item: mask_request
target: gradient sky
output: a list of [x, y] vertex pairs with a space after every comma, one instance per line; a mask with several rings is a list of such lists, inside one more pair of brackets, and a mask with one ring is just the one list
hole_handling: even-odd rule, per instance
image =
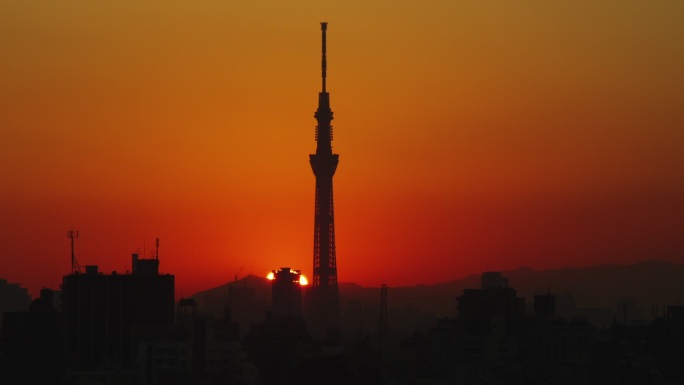
[[151, 256], [155, 238], [160, 238], [160, 270], [176, 275], [177, 295], [186, 296], [248, 274], [261, 275], [285, 265], [312, 275], [314, 180], [307, 158], [315, 149], [313, 116], [320, 87], [320, 21], [328, 21], [328, 88], [335, 117], [333, 150], [341, 155], [334, 185], [339, 280], [370, 286], [442, 282], [487, 270], [503, 270], [525, 265], [536, 269], [632, 262], [655, 258], [684, 263], [684, 3], [680, 0], [430, 1], [107, 1], [2, 1], [0, 9], [0, 277], [23, 284], [35, 296], [41, 287], [57, 288], [70, 269], [69, 228], [80, 231], [75, 253], [81, 266], [96, 264], [104, 273], [129, 271], [131, 252]]

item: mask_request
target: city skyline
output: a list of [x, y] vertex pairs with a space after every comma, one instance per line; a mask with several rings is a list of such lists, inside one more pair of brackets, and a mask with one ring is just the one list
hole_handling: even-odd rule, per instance
[[275, 266], [298, 266], [311, 278], [311, 202], [314, 196], [307, 156], [311, 152], [312, 120], [320, 78], [320, 38], [313, 32], [321, 20], [335, 26], [328, 70], [336, 117], [335, 151], [344, 154], [344, 167], [336, 175], [336, 224], [340, 282], [394, 286], [445, 281], [486, 270], [504, 270], [526, 265], [538, 269], [662, 259], [684, 263], [684, 184], [683, 123], [684, 5], [672, 0], [650, 4], [632, 1], [495, 4], [434, 2], [424, 5], [398, 2], [363, 5], [308, 3], [297, 6], [270, 1], [252, 4], [162, 2], [100, 5], [68, 1], [55, 4], [8, 3], [0, 14], [6, 60], [0, 63], [0, 126], [4, 137], [0, 146], [1, 270], [4, 278], [28, 288], [34, 298], [41, 287], [57, 288], [71, 266], [68, 229], [81, 232], [74, 249], [80, 265], [99, 265], [102, 272], [126, 271], [132, 252], [147, 258], [160, 238], [160, 271], [177, 275], [176, 292], [187, 295], [225, 283], [238, 273], [264, 276]]

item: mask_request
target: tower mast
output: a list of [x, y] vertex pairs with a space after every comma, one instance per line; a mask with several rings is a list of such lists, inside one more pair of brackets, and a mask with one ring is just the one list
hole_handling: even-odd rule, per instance
[[326, 40], [327, 22], [321, 22], [322, 38], [322, 90], [319, 94], [318, 108], [314, 116], [317, 121], [316, 133], [315, 138], [317, 142], [316, 153], [310, 155], [310, 163], [316, 179], [314, 232], [314, 249], [312, 297], [312, 327], [314, 334], [328, 342], [339, 342], [339, 299], [337, 275], [335, 243], [333, 192], [332, 180], [338, 164], [339, 155], [332, 152], [332, 127], [333, 113], [330, 107], [330, 101], [329, 94], [326, 89], [327, 66], [326, 49]]

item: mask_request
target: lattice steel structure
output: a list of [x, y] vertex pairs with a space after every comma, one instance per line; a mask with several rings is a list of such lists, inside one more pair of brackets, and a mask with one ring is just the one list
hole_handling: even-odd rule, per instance
[[339, 334], [339, 300], [336, 259], [333, 196], [333, 185], [332, 180], [338, 164], [339, 155], [332, 152], [332, 146], [333, 132], [331, 124], [333, 113], [330, 107], [330, 99], [329, 94], [326, 90], [326, 72], [327, 68], [326, 49], [326, 39], [327, 23], [321, 22], [322, 38], [322, 90], [319, 94], [318, 108], [314, 116], [317, 121], [316, 133], [315, 137], [317, 144], [316, 153], [310, 155], [310, 163], [316, 179], [314, 234], [314, 249], [312, 299], [312, 326], [328, 340], [338, 338]]

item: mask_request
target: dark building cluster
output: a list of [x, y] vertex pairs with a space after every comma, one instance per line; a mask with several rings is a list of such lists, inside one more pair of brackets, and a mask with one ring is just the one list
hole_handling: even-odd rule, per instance
[[[310, 286], [304, 285], [299, 272], [287, 267], [274, 270], [270, 283], [270, 300], [258, 320], [243, 328], [231, 304], [239, 303], [236, 297], [254, 298], [254, 292], [236, 282], [228, 286], [227, 300], [220, 316], [201, 313], [195, 298], [174, 299], [174, 275], [158, 273], [158, 259], [140, 259], [134, 254], [132, 273], [103, 275], [94, 265], [64, 277], [61, 291], [45, 290], [23, 310], [4, 311], [0, 350], [3, 376], [35, 384], [337, 384], [680, 384], [684, 376], [684, 306], [668, 306], [665, 313], [649, 323], [626, 323], [617, 316], [609, 327], [598, 327], [585, 317], [569, 318], [556, 315], [556, 296], [550, 293], [535, 294], [528, 305], [498, 272], [483, 272], [480, 288], [465, 289], [454, 301], [458, 306], [455, 316], [435, 319], [430, 327], [399, 333], [392, 330], [393, 320], [386, 315], [391, 289], [383, 285], [378, 292], [376, 330], [359, 333], [343, 327], [336, 344], [311, 333]], [[26, 293], [15, 285], [3, 285], [0, 293], [7, 302], [24, 301]]]
[[[390, 367], [405, 368], [400, 378], [395, 383], [522, 384], [680, 384], [684, 379], [684, 354], [680, 348], [684, 338], [684, 306], [668, 306], [664, 315], [656, 318], [652, 323], [623, 323], [616, 317], [609, 327], [598, 327], [586, 317], [569, 318], [558, 316], [555, 309], [555, 295], [548, 293], [534, 295], [531, 315], [526, 310], [525, 299], [516, 296], [516, 290], [508, 286], [506, 281], [498, 272], [485, 272], [482, 276], [482, 287], [478, 289], [466, 289], [458, 299], [458, 312], [455, 317], [436, 320], [436, 325], [425, 332], [401, 338], [395, 347]], [[405, 361], [407, 351], [412, 352]], [[389, 376], [396, 374], [390, 371]]]

